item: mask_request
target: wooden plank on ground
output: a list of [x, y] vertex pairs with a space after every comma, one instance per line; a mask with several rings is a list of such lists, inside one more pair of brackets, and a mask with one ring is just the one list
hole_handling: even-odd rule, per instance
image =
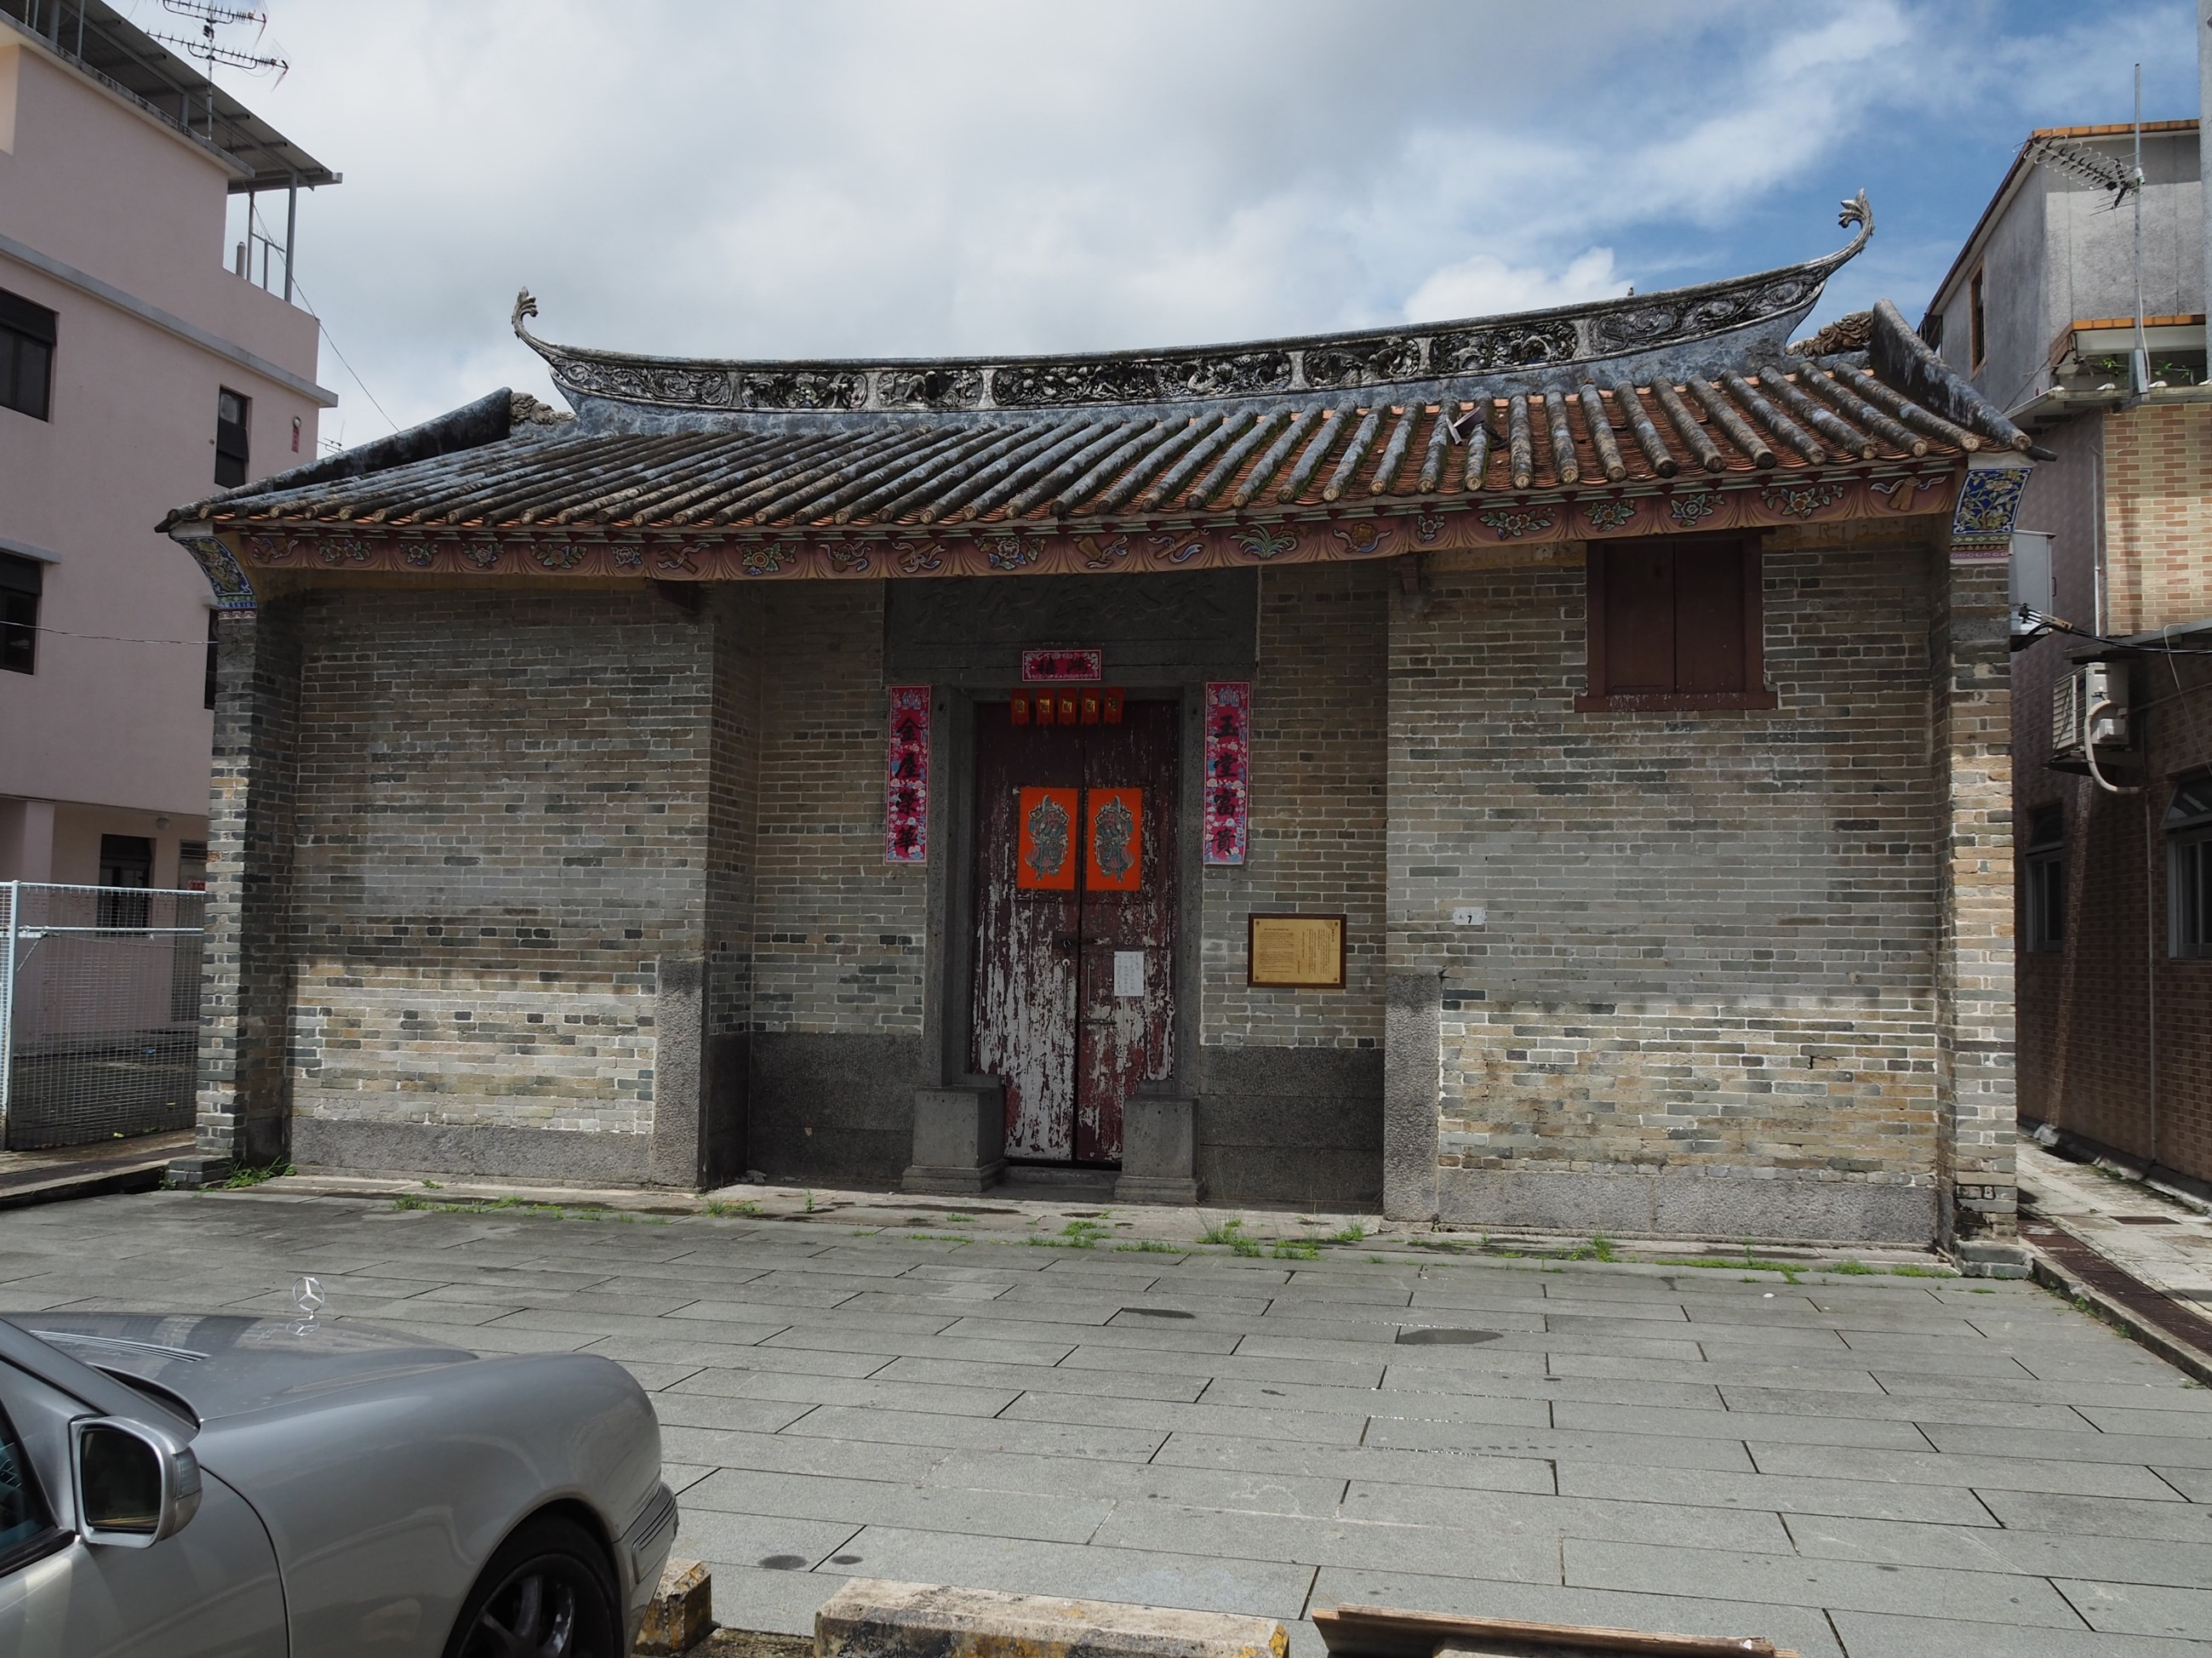
[[1315, 1609], [1311, 1618], [1334, 1658], [1614, 1658], [1615, 1655], [1662, 1655], [1668, 1658], [1799, 1658], [1763, 1638], [1706, 1637], [1568, 1625], [1516, 1619], [1462, 1618], [1363, 1606], [1343, 1606], [1332, 1609]]

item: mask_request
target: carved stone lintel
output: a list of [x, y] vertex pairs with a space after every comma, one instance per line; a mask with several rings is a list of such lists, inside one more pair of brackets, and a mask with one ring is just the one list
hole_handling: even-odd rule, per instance
[[973, 409], [980, 405], [983, 387], [983, 371], [973, 368], [885, 369], [877, 372], [878, 404], [884, 409], [933, 411]]
[[867, 400], [867, 377], [860, 373], [795, 369], [745, 372], [740, 378], [740, 403], [744, 408], [761, 410], [857, 410]]

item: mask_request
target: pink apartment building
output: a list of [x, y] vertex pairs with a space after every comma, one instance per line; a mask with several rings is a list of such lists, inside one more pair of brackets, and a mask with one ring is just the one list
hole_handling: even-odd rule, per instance
[[337, 399], [317, 385], [318, 322], [295, 302], [289, 257], [296, 191], [338, 179], [163, 46], [95, 0], [0, 0], [0, 880], [139, 886], [199, 885], [204, 865], [214, 681], [209, 581], [154, 525], [173, 504], [314, 459], [319, 413]]

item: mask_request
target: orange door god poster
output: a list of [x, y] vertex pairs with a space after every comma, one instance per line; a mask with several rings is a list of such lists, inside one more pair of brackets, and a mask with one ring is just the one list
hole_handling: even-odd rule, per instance
[[1089, 790], [1088, 793], [1085, 875], [1086, 890], [1094, 892], [1135, 891], [1143, 885], [1142, 789], [1133, 787]]

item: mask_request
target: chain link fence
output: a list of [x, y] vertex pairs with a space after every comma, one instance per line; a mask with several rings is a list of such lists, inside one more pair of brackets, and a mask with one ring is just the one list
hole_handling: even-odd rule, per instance
[[0, 1121], [9, 1151], [76, 1145], [192, 1126], [194, 1115], [205, 893], [193, 890], [0, 883]]

